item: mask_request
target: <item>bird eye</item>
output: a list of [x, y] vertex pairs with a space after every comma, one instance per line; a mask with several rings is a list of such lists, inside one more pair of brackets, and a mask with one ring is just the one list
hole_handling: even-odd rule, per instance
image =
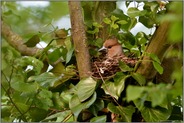
[[109, 46], [106, 48], [110, 48], [109, 49], [113, 46]]

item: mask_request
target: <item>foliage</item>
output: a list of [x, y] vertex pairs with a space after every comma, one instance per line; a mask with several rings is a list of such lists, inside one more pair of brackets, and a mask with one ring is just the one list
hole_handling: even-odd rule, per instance
[[[51, 20], [56, 19], [68, 13], [68, 11], [59, 13], [58, 2], [51, 2], [47, 9], [31, 7], [25, 8], [15, 3], [3, 2], [2, 7], [2, 17], [12, 28], [15, 32], [20, 33], [25, 40], [25, 45], [32, 47], [37, 46], [38, 42], [45, 41], [47, 45], [42, 52], [33, 56], [23, 56], [13, 48], [2, 38], [2, 66], [1, 70], [2, 76], [1, 81], [1, 104], [2, 122], [24, 121], [25, 122], [72, 122], [76, 121], [105, 122], [109, 122], [113, 121], [113, 114], [117, 122], [130, 122], [135, 121], [158, 122], [171, 120], [182, 121], [182, 87], [182, 69], [176, 66], [171, 77], [176, 83], [162, 83], [162, 81], [148, 81], [141, 75], [135, 72], [137, 65], [133, 68], [122, 62], [118, 63], [121, 71], [108, 79], [102, 78], [98, 80], [92, 77], [85, 78], [80, 80], [77, 72], [74, 51], [74, 47], [71, 41], [70, 29], [59, 29], [53, 25]], [[164, 70], [161, 64], [161, 60], [154, 54], [149, 54], [144, 52], [149, 41], [152, 35], [147, 35], [142, 29], [135, 35], [131, 34], [131, 29], [135, 27], [138, 22], [149, 28], [156, 26], [168, 19], [171, 21], [171, 27], [169, 31], [168, 39], [171, 44], [181, 42], [182, 38], [182, 14], [181, 9], [183, 5], [179, 2], [170, 2], [165, 5], [166, 9], [161, 9], [161, 3], [155, 1], [151, 2], [136, 2], [126, 1], [127, 13], [118, 8], [111, 12], [109, 16], [105, 17], [101, 23], [96, 22], [88, 15], [84, 15], [87, 32], [89, 40], [90, 52], [92, 57], [98, 57], [100, 53], [96, 50], [101, 47], [103, 42], [97, 35], [102, 28], [104, 22], [108, 27], [109, 36], [116, 36], [124, 49], [125, 55], [140, 58], [144, 54], [150, 57], [154, 67], [160, 75]], [[91, 2], [86, 6], [83, 1], [83, 9], [91, 8], [92, 13], [86, 12], [86, 14], [91, 14], [94, 19], [95, 7], [98, 7], [98, 2]], [[166, 53], [166, 57], [178, 56], [182, 60], [182, 52], [178, 50]], [[66, 2], [59, 2], [62, 7], [66, 7]], [[33, 21], [36, 26], [28, 24], [29, 21]], [[143, 3], [143, 10], [140, 10], [139, 5]], [[174, 13], [166, 13], [169, 8]], [[134, 3], [134, 7], [129, 6]], [[35, 16], [36, 12], [40, 16]]]

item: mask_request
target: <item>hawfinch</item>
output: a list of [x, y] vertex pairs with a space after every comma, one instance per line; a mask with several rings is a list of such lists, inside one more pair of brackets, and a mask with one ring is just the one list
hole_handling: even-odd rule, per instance
[[98, 50], [99, 51], [106, 49], [107, 51], [107, 57], [111, 58], [115, 56], [123, 55], [124, 54], [123, 51], [122, 47], [120, 43], [119, 44], [117, 39], [108, 39], [103, 43], [103, 47]]

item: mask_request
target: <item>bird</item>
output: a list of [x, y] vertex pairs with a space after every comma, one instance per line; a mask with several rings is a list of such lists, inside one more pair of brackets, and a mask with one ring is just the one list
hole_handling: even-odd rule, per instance
[[114, 58], [112, 57], [117, 56], [124, 55], [123, 49], [121, 45], [118, 41], [117, 38], [112, 38], [105, 40], [105, 42], [103, 44], [102, 48], [101, 48], [97, 51], [101, 51], [105, 49], [106, 51], [107, 49], [107, 57], [110, 58]]

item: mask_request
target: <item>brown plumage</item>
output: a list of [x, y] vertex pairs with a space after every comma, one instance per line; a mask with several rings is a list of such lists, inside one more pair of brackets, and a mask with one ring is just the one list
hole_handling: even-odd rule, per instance
[[116, 38], [112, 38], [114, 39], [109, 39], [104, 42], [103, 47], [98, 51], [105, 49], [107, 50], [107, 57], [111, 58], [115, 56], [119, 56], [124, 54], [123, 51], [121, 44], [120, 44]]

